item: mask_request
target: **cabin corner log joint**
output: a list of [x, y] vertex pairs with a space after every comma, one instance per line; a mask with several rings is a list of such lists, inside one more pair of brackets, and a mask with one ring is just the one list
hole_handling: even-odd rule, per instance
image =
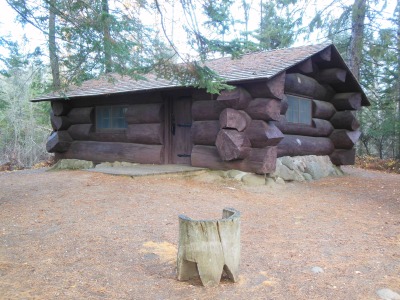
[[[80, 87], [60, 95], [48, 95], [32, 101], [52, 101], [50, 118], [53, 131], [46, 145], [47, 151], [56, 153], [58, 158], [73, 158], [91, 160], [96, 162], [109, 161], [122, 161], [157, 164], [183, 164], [214, 169], [235, 169], [262, 174], [274, 172], [277, 156], [328, 155], [335, 165], [354, 164], [355, 145], [361, 134], [355, 112], [369, 103], [362, 89], [333, 45], [317, 45], [247, 54], [240, 59], [221, 58], [205, 63], [234, 87], [217, 95], [212, 95], [203, 90], [183, 86], [148, 75], [147, 81], [137, 81], [116, 75], [114, 82], [102, 79], [87, 81]], [[65, 95], [70, 99], [64, 100]]]

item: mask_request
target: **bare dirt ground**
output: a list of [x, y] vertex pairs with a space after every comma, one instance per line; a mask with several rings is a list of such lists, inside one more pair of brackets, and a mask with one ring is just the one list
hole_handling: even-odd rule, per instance
[[[156, 176], [133, 178], [78, 171], [40, 172], [35, 173], [22, 171], [0, 173], [0, 299], [379, 299], [376, 293], [378, 289], [389, 288], [400, 294], [400, 175], [346, 168], [347, 176], [327, 178], [309, 183], [291, 183], [271, 189], [264, 187], [247, 187], [236, 181], [227, 179], [209, 183], [181, 176]], [[224, 280], [217, 288], [203, 289], [199, 281], [181, 282], [176, 281], [176, 253], [178, 234], [178, 214], [185, 214], [196, 219], [219, 218], [225, 206], [237, 208], [242, 214], [242, 251], [240, 281], [235, 284]], [[315, 266], [321, 267], [325, 272], [317, 274], [310, 271]]]

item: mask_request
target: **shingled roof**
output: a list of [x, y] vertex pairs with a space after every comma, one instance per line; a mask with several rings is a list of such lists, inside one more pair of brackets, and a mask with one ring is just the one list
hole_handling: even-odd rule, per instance
[[[232, 59], [228, 57], [221, 58], [208, 61], [206, 65], [215, 71], [228, 83], [233, 84], [246, 81], [258, 79], [268, 79], [307, 59], [312, 56], [330, 46], [332, 44], [320, 44], [316, 45], [306, 46], [245, 54], [239, 59]], [[33, 102], [82, 97], [114, 94], [132, 92], [156, 90], [183, 87], [179, 82], [166, 80], [153, 74], [147, 74], [145, 80], [136, 80], [130, 77], [111, 74], [113, 81], [106, 77], [85, 81], [79, 86], [70, 86], [67, 90], [43, 95], [32, 100]]]

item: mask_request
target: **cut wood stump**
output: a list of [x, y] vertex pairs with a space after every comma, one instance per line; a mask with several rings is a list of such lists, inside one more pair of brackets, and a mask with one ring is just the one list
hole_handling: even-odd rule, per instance
[[202, 283], [205, 287], [209, 287], [218, 285], [224, 272], [234, 282], [238, 281], [240, 254], [240, 212], [232, 208], [224, 208], [222, 219], [216, 220], [193, 220], [184, 215], [179, 215], [179, 243], [177, 259], [177, 266], [178, 280], [182, 281], [189, 280], [196, 277], [200, 277]]

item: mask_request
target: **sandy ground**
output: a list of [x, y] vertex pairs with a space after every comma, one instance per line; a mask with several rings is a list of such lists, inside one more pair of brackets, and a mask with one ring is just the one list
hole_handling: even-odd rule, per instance
[[[376, 293], [378, 289], [389, 288], [400, 294], [400, 176], [347, 167], [345, 177], [328, 178], [309, 183], [291, 183], [271, 189], [264, 187], [247, 187], [236, 181], [227, 179], [216, 182], [202, 182], [195, 178], [165, 175], [135, 178], [78, 171], [38, 172], [0, 172], [0, 299], [379, 299]], [[242, 212], [242, 250], [240, 280], [237, 284], [223, 280], [218, 287], [206, 289], [198, 281], [180, 282], [176, 280], [176, 253], [178, 234], [178, 215], [183, 214], [200, 219], [219, 218], [224, 207], [233, 207]], [[317, 274], [310, 270], [317, 265], [325, 271]]]

